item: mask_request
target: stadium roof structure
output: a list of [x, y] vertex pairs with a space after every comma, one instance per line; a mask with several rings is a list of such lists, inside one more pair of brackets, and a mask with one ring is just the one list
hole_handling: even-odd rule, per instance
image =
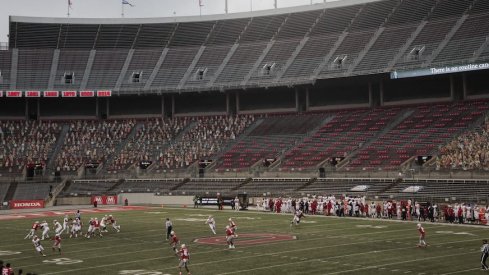
[[[480, 0], [442, 0], [436, 1], [414, 0], [347, 0], [307, 6], [224, 15], [136, 19], [98, 19], [10, 17], [9, 51], [0, 51], [0, 68], [3, 78], [0, 89], [110, 89], [118, 93], [202, 91], [257, 87], [288, 86], [315, 82], [319, 79], [386, 73], [396, 70], [425, 69], [437, 66], [473, 64], [484, 62], [489, 59], [488, 39], [489, 35], [489, 2]], [[70, 81], [65, 81], [65, 75], [70, 76]]]

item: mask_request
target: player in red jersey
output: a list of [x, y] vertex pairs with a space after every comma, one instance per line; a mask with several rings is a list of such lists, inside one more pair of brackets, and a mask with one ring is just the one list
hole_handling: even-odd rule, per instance
[[238, 237], [237, 236], [229, 225], [227, 226], [226, 227], [226, 239], [227, 243], [229, 246], [229, 248], [235, 248], [234, 243], [234, 239]]
[[94, 226], [93, 233], [94, 235], [97, 230], [99, 237], [103, 237], [102, 233], [101, 235], [100, 220], [99, 222], [98, 218], [95, 218], [94, 222]]
[[183, 267], [186, 269], [187, 273], [187, 274], [191, 274], [189, 269], [188, 266], [189, 259], [190, 255], [188, 250], [185, 244], [182, 244], [180, 249], [177, 254], [178, 254], [180, 258], [179, 269], [179, 275], [182, 275], [181, 268]]
[[10, 263], [7, 263], [4, 267], [0, 266], [2, 274], [1, 272], [1, 274], [4, 275], [14, 275], [14, 272], [12, 268]]
[[421, 247], [426, 247], [428, 246], [425, 240], [426, 231], [425, 230], [421, 225], [421, 224], [418, 223], [417, 225], [417, 229], [420, 235], [419, 238], [419, 244], [416, 246]]
[[109, 215], [108, 219], [107, 220], [109, 224], [111, 224], [114, 229], [118, 232], [120, 232], [120, 225], [118, 225], [115, 219], [112, 215]]
[[177, 254], [178, 252], [178, 248], [177, 248], [180, 243], [179, 239], [173, 230], [172, 232], [171, 230], [170, 237], [170, 246], [171, 246], [173, 251]]
[[35, 221], [37, 222], [34, 222], [29, 232], [25, 237], [24, 239], [32, 238], [35, 234], [38, 228], [40, 228], [40, 224], [39, 221]]
[[232, 219], [233, 218], [229, 218], [228, 220], [229, 222], [229, 226], [231, 229], [233, 233], [234, 234], [237, 229], [237, 225], [236, 224]]
[[61, 232], [60, 234], [56, 234], [54, 238], [54, 242], [52, 247], [52, 251], [55, 252], [56, 248], [57, 248], [60, 255], [61, 255]]

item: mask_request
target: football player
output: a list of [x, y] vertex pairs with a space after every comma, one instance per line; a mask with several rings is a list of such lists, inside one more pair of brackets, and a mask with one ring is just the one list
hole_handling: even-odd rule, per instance
[[53, 253], [55, 252], [56, 248], [57, 248], [60, 255], [61, 255], [61, 232], [60, 234], [56, 234], [54, 238], [54, 242], [52, 248]]
[[178, 248], [177, 248], [180, 243], [179, 239], [173, 230], [172, 232], [171, 230], [170, 237], [170, 246], [171, 246], [173, 251], [177, 254], [178, 252]]
[[210, 228], [214, 235], [216, 235], [216, 230], [215, 232], [216, 226], [215, 221], [212, 215], [210, 216], [209, 216], [205, 223], [206, 224], [208, 224]]
[[428, 246], [425, 240], [426, 231], [425, 230], [419, 222], [417, 225], [417, 229], [419, 233], [419, 244], [416, 246], [421, 247], [426, 247]]
[[45, 257], [46, 255], [43, 253], [44, 249], [40, 242], [41, 241], [37, 235], [34, 235], [33, 240], [32, 238], [32, 242], [37, 252], [38, 252], [43, 256]]
[[25, 237], [24, 239], [32, 238], [35, 234], [35, 233], [40, 226], [40, 225], [39, 221], [35, 221], [37, 222], [34, 222], [29, 232]]
[[120, 225], [117, 225], [117, 223], [115, 219], [112, 215], [109, 215], [107, 220], [117, 232], [120, 232]]
[[45, 220], [40, 224], [40, 228], [43, 230], [41, 240], [44, 240], [45, 238], [49, 238], [49, 228], [48, 224]]
[[60, 234], [62, 233], [63, 229], [62, 225], [56, 220], [53, 220], [53, 223], [55, 231], [55, 235]]
[[190, 255], [187, 248], [185, 244], [182, 244], [180, 250], [178, 251], [178, 255], [180, 256], [179, 271], [179, 275], [182, 275], [181, 268], [183, 267], [186, 269], [187, 273], [187, 274], [191, 274], [189, 269], [188, 267], [188, 263]]
[[234, 239], [237, 237], [230, 226], [228, 224], [226, 227], [226, 241], [229, 247], [230, 248], [234, 249], [235, 248], [234, 243]]

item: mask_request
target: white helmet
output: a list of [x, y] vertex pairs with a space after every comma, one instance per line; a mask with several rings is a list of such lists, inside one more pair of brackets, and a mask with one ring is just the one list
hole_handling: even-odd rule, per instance
[[232, 221], [232, 218], [229, 218], [228, 221]]
[[226, 229], [229, 229], [231, 227], [228, 225], [227, 224]]
[[171, 231], [170, 234], [173, 235], [176, 233], [173, 231]]
[[181, 248], [185, 248], [186, 246], [187, 245], [183, 244], [182, 243]]
[[420, 222], [419, 224], [418, 222], [417, 227], [420, 228], [421, 226]]

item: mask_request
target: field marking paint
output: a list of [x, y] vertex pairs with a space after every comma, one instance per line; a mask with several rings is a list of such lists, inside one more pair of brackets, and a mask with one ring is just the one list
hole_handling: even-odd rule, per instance
[[373, 266], [360, 268], [347, 270], [329, 273], [327, 274], [339, 274], [353, 272], [362, 270], [379, 268], [388, 266], [415, 262], [420, 261], [431, 260], [435, 259], [448, 257], [459, 256], [473, 253], [477, 253], [475, 252], [466, 252], [464, 253], [454, 254], [437, 256], [431, 257], [425, 257], [417, 259], [402, 261], [397, 261], [393, 263], [384, 264], [380, 265], [375, 265]]
[[[219, 273], [218, 275], [223, 275], [240, 273], [258, 270], [263, 269], [269, 269], [269, 268], [285, 266], [293, 264], [298, 264], [308, 262], [317, 261], [321, 261], [321, 259], [317, 259], [304, 260], [299, 263], [298, 262], [279, 264], [272, 266], [267, 266], [250, 269], [236, 271], [223, 273]], [[387, 266], [395, 264], [400, 264], [404, 262], [399, 262], [395, 261], [397, 262], [386, 264], [359, 268], [351, 270], [335, 272], [333, 273], [328, 272], [328, 274], [338, 274], [346, 272], [375, 268], [386, 269], [384, 266]], [[362, 252], [358, 253], [350, 254], [328, 257], [328, 260], [349, 257], [359, 255], [364, 255], [366, 252]], [[284, 253], [297, 252], [305, 250], [311, 250], [312, 248], [307, 249], [291, 250], [289, 251], [273, 253], [268, 253], [257, 255], [258, 256], [268, 256], [274, 254], [280, 254]], [[410, 247], [395, 248], [376, 251], [377, 252], [386, 252], [398, 250], [412, 249], [416, 246], [408, 246]], [[441, 244], [449, 244], [453, 243], [466, 242], [466, 241], [447, 242]], [[410, 260], [405, 262], [409, 262], [428, 259], [430, 258], [421, 258], [423, 259]], [[434, 257], [437, 258], [449, 256], [455, 256], [453, 255], [446, 255]], [[325, 248], [323, 247], [315, 247], [315, 249], [320, 248]], [[466, 253], [456, 254], [455, 255], [462, 255]], [[340, 262], [330, 262], [337, 264]], [[471, 241], [475, 241], [479, 239], [474, 239]], [[352, 264], [346, 264], [350, 266]]]
[[[254, 255], [216, 261], [206, 262], [201, 263], [193, 264], [193, 266], [197, 266], [201, 265], [219, 263], [228, 261], [259, 257], [288, 253], [317, 249], [326, 248], [345, 246], [353, 245], [358, 244], [363, 244], [371, 242], [377, 242], [380, 240], [373, 240], [371, 241], [365, 241], [354, 243], [332, 245], [319, 247], [300, 249], [284, 251], [272, 253], [267, 253], [263, 254], [259, 253], [255, 253]], [[134, 263], [139, 262], [151, 261], [161, 259], [174, 259], [174, 256], [170, 256], [166, 257], [158, 257], [152, 258], [142, 259], [131, 261], [120, 262], [109, 264], [89, 267], [46, 273], [43, 274], [59, 274], [73, 272], [75, 271], [88, 270], [96, 268], [107, 267], [118, 265]], [[229, 251], [229, 249], [218, 249], [209, 251], [193, 253], [193, 255], [201, 254], [205, 254], [218, 252]], [[144, 252], [144, 250], [135, 252], [114, 254], [112, 255], [128, 254]], [[414, 245], [406, 248], [399, 248], [389, 249], [389, 251], [400, 249], [405, 249], [414, 248]], [[347, 257], [351, 256], [353, 254], [348, 254], [334, 257], [334, 258]], [[449, 242], [440, 244], [445, 244], [463, 242], [467, 242], [468, 240], [463, 241]], [[412, 239], [412, 237], [403, 238], [395, 239], [393, 240], [406, 239]], [[160, 270], [167, 270], [174, 269], [174, 267], [169, 268], [165, 268]], [[472, 241], [479, 241], [479, 239], [473, 239]], [[272, 245], [269, 243], [265, 244], [266, 245]], [[365, 254], [363, 252], [357, 254]], [[30, 266], [36, 266], [35, 264]]]
[[169, 274], [164, 274], [161, 272], [153, 270], [122, 270], [117, 274], [122, 275], [171, 275]]
[[81, 263], [84, 261], [82, 260], [67, 258], [53, 258], [55, 259], [44, 260], [43, 263], [52, 263], [58, 265], [69, 265], [74, 264]]
[[479, 270], [482, 268], [474, 268], [470, 269], [460, 270], [457, 271], [441, 274], [444, 275], [456, 274], [470, 272], [477, 270]]
[[23, 253], [19, 251], [14, 251], [6, 250], [4, 251], [0, 251], [0, 256], [4, 256], [15, 255]]
[[381, 225], [356, 225], [357, 228], [366, 228], [381, 229], [387, 228], [387, 226]]
[[475, 236], [477, 235], [467, 232], [462, 232], [446, 231], [435, 231], [436, 234], [444, 234], [461, 235], [466, 235]]

